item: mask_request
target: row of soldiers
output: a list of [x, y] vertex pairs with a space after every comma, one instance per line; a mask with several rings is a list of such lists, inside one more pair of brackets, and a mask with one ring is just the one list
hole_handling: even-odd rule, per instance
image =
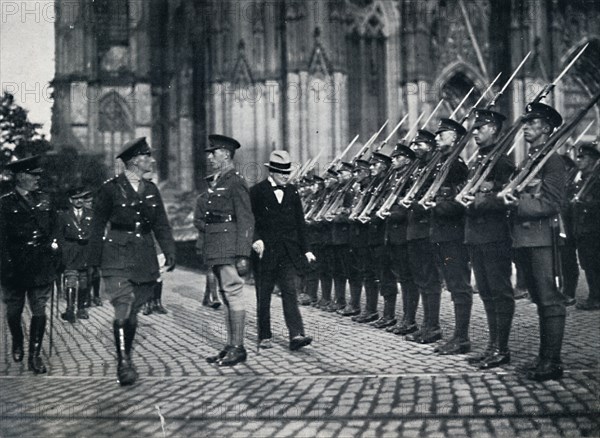
[[[560, 353], [564, 330], [567, 300], [556, 283], [558, 252], [555, 224], [559, 218], [567, 219], [570, 241], [576, 241], [579, 258], [589, 286], [589, 299], [578, 306], [583, 309], [600, 309], [600, 265], [597, 255], [600, 245], [600, 183], [596, 176], [600, 154], [595, 144], [583, 144], [577, 149], [576, 169], [568, 174], [564, 159], [558, 153], [548, 157], [537, 175], [520, 194], [502, 191], [517, 171], [505, 152], [496, 157], [490, 171], [476, 192], [456, 198], [462, 187], [473, 178], [482, 161], [490, 158], [501, 135], [505, 116], [495, 111], [481, 108], [474, 111], [475, 119], [470, 130], [478, 148], [478, 154], [469, 165], [452, 153], [467, 133], [462, 124], [449, 118], [441, 119], [435, 134], [423, 129], [407, 144], [398, 143], [391, 153], [373, 152], [368, 160], [361, 157], [328, 169], [323, 176], [305, 176], [298, 184], [303, 198], [312, 249], [317, 258], [317, 264], [307, 276], [300, 302], [318, 307], [406, 337], [408, 341], [429, 345], [443, 338], [439, 318], [443, 281], [451, 294], [455, 319], [453, 335], [434, 349], [440, 355], [463, 354], [471, 351], [469, 328], [473, 298], [471, 275], [472, 269], [487, 318], [489, 339], [484, 351], [468, 358], [469, 362], [484, 370], [510, 363], [509, 337], [515, 308], [515, 300], [511, 280], [513, 257], [522, 268], [529, 293], [538, 307], [540, 323], [540, 354], [527, 368], [527, 377], [540, 381], [558, 378], [563, 374]], [[529, 144], [529, 156], [533, 158], [562, 123], [562, 116], [553, 108], [540, 102], [528, 105], [522, 118], [524, 139]], [[419, 201], [442, 171], [446, 172], [436, 196], [424, 203]], [[428, 165], [432, 172], [418, 192], [406, 197]], [[583, 197], [574, 198], [582, 184], [595, 177], [594, 187]], [[395, 317], [399, 283], [401, 287], [401, 317]], [[423, 307], [423, 320], [419, 326], [415, 319], [420, 300]], [[383, 297], [383, 316], [378, 313], [378, 295]], [[365, 307], [360, 310], [360, 300], [363, 287], [366, 295]], [[350, 290], [349, 301], [345, 295], [347, 282]], [[316, 298], [320, 282], [321, 299]]]

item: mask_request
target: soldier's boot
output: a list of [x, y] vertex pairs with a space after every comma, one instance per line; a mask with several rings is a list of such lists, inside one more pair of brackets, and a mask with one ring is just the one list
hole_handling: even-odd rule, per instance
[[337, 312], [342, 310], [346, 307], [347, 303], [346, 298], [346, 277], [335, 277], [334, 280], [335, 304], [332, 309]]
[[356, 316], [360, 314], [360, 299], [362, 291], [362, 281], [351, 280], [349, 283], [350, 295], [350, 299], [348, 303], [345, 308], [338, 312], [343, 316]]
[[154, 300], [150, 299], [143, 305], [142, 314], [145, 315], [151, 315], [153, 312], [153, 301]]
[[544, 344], [544, 350], [540, 352], [540, 360], [535, 370], [527, 372], [527, 378], [541, 382], [543, 381], [560, 379], [563, 374], [563, 370], [561, 360], [561, 351], [564, 334], [565, 322], [565, 315], [558, 315], [556, 316], [545, 316], [541, 322], [544, 328], [543, 330], [546, 340]]
[[331, 304], [332, 296], [332, 290], [333, 278], [326, 276], [320, 276], [321, 292], [321, 298], [317, 306], [319, 309], [324, 310]]
[[135, 330], [131, 333], [132, 329], [128, 320], [117, 319], [113, 321], [113, 331], [115, 339], [115, 344], [117, 355], [117, 375], [118, 381], [121, 386], [131, 385], [136, 381], [138, 376], [136, 371], [132, 364], [130, 355], [132, 342], [135, 335]]
[[153, 312], [159, 314], [166, 314], [169, 312], [163, 307], [162, 302], [162, 298], [163, 282], [161, 281], [157, 281], [154, 286], [154, 303]]
[[32, 316], [31, 320], [30, 329], [29, 350], [28, 365], [28, 369], [32, 371], [36, 374], [42, 374], [47, 372], [46, 367], [41, 357], [42, 342], [45, 330], [46, 322], [46, 315], [41, 315], [39, 316]]
[[12, 315], [7, 318], [8, 325], [11, 333], [12, 341], [12, 357], [15, 362], [22, 362], [24, 355], [24, 339], [20, 315]]
[[66, 311], [61, 314], [61, 318], [66, 321], [72, 323], [76, 322], [75, 305], [76, 297], [77, 293], [76, 292], [76, 288], [68, 287], [65, 292], [66, 296], [67, 306]]
[[91, 288], [93, 295], [93, 297], [92, 302], [97, 306], [101, 306], [103, 305], [102, 300], [100, 297], [100, 276], [98, 275], [92, 278], [91, 284]]
[[88, 289], [82, 290], [76, 290], [77, 296], [77, 308], [78, 306], [77, 315], [77, 319], [89, 319], [89, 315], [87, 309], [89, 303], [88, 296]]
[[478, 353], [467, 358], [468, 363], [472, 365], [476, 365], [483, 361], [487, 357], [493, 354], [498, 348], [498, 329], [496, 312], [496, 308], [494, 302], [485, 300], [482, 300], [486, 316], [489, 337], [487, 345], [484, 351]]
[[231, 311], [230, 309], [228, 323], [231, 336], [231, 348], [227, 349], [225, 355], [216, 362], [218, 366], [234, 366], [239, 363], [246, 361], [247, 357], [247, 353], [244, 347], [244, 341], [245, 319], [246, 313], [244, 310], [240, 311]]
[[428, 325], [425, 332], [418, 341], [422, 344], [428, 344], [436, 342], [442, 338], [442, 332], [439, 321], [439, 317], [441, 301], [441, 293], [429, 293], [425, 297], [429, 311], [429, 318]]
[[423, 317], [421, 326], [418, 330], [406, 335], [405, 340], [412, 342], [420, 342], [421, 338], [426, 335], [429, 329], [431, 316], [430, 318], [430, 304], [427, 298], [427, 295], [423, 293], [419, 293], [421, 300], [423, 308]]
[[390, 327], [395, 325], [397, 321], [395, 315], [395, 311], [397, 296], [396, 294], [392, 294], [384, 297], [384, 305], [383, 316], [376, 321], [371, 324], [374, 327], [380, 329]]
[[470, 303], [458, 303], [454, 302], [455, 324], [455, 329], [453, 338], [449, 341], [437, 349], [437, 352], [442, 355], [467, 354], [471, 349], [471, 345], [469, 337], [469, 328], [472, 304]]
[[366, 283], [365, 286], [366, 303], [364, 312], [357, 316], [358, 317], [353, 317], [353, 321], [360, 323], [367, 323], [375, 321], [379, 318], [379, 314], [377, 310], [377, 305], [379, 293], [377, 283], [373, 282], [374, 283]]
[[401, 288], [403, 307], [403, 318], [394, 326], [386, 330], [399, 335], [405, 335], [413, 333], [418, 330], [418, 326], [416, 322], [416, 314], [419, 302], [419, 293], [417, 287], [412, 282], [402, 284], [402, 290]]

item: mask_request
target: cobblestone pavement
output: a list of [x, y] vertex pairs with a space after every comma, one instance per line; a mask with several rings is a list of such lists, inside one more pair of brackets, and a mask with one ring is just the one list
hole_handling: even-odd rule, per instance
[[[141, 376], [133, 387], [123, 388], [116, 383], [116, 367], [111, 325], [112, 307], [108, 304], [90, 309], [90, 319], [71, 325], [55, 319], [52, 357], [44, 345], [49, 374], [37, 377], [10, 358], [10, 338], [1, 307], [0, 382], [0, 437], [27, 436], [185, 437], [190, 436], [298, 436], [302, 437], [399, 436], [404, 437], [479, 436], [600, 436], [600, 368], [600, 313], [568, 309], [568, 324], [563, 351], [566, 374], [562, 380], [540, 383], [527, 381], [518, 370], [537, 353], [538, 338], [536, 307], [527, 300], [518, 300], [511, 340], [512, 365], [483, 372], [467, 364], [464, 356], [437, 356], [432, 347], [412, 344], [394, 335], [312, 308], [302, 307], [307, 333], [315, 338], [313, 345], [297, 352], [289, 352], [280, 299], [273, 299], [274, 348], [256, 353], [255, 288], [246, 285], [246, 296], [249, 312], [246, 336], [249, 360], [231, 369], [208, 365], [203, 358], [214, 353], [224, 344], [223, 311], [200, 306], [205, 277], [193, 271], [179, 270], [165, 276], [164, 303], [170, 314], [141, 316], [133, 359]], [[480, 298], [475, 297], [471, 333], [475, 351], [486, 346], [486, 324]], [[442, 322], [449, 335], [453, 318], [449, 293], [443, 293]], [[585, 295], [585, 279], [578, 293]]]

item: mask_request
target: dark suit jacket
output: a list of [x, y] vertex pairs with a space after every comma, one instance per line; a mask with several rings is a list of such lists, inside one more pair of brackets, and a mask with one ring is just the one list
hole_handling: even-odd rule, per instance
[[24, 197], [15, 190], [0, 198], [0, 256], [1, 281], [4, 286], [22, 289], [50, 284], [56, 279], [60, 260], [60, 251], [52, 249], [52, 241], [57, 238], [57, 225], [56, 212], [49, 201], [48, 194], [31, 193], [31, 202], [26, 201]]
[[301, 201], [295, 186], [289, 184], [285, 187], [283, 201], [279, 204], [271, 184], [268, 179], [257, 184], [250, 189], [250, 197], [255, 220], [254, 237], [253, 241], [262, 240], [265, 246], [265, 251], [260, 262], [264, 270], [277, 264], [274, 252], [274, 247], [285, 248], [295, 267], [299, 270], [303, 270], [306, 266], [305, 254], [308, 250], [306, 239], [306, 226]]
[[92, 210], [85, 208], [82, 209], [82, 215], [80, 220], [77, 219], [73, 208], [69, 208], [58, 213], [59, 229], [58, 239], [62, 250], [62, 261], [64, 269], [77, 270], [86, 269], [89, 245], [88, 244], [91, 233], [92, 215]]

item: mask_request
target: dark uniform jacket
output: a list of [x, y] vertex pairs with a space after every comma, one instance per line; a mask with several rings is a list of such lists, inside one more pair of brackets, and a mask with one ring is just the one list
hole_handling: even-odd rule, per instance
[[[408, 213], [408, 210], [397, 201], [390, 209], [390, 214], [386, 220], [386, 242], [391, 245], [401, 245], [407, 243]], [[404, 170], [397, 173], [395, 180], [386, 191], [383, 200], [385, 201], [391, 193], [399, 178], [404, 175]], [[404, 193], [402, 193], [398, 196], [398, 200], [401, 200]]]
[[[368, 247], [369, 243], [369, 224], [364, 224], [361, 222], [357, 220], [351, 222], [350, 231], [350, 243], [353, 248], [361, 248]], [[351, 207], [354, 208], [358, 203], [362, 195], [370, 183], [372, 177], [367, 177], [360, 185], [358, 184], [353, 187]]]
[[260, 263], [267, 267], [278, 265], [274, 248], [284, 248], [296, 268], [301, 271], [306, 267], [305, 254], [308, 250], [306, 238], [306, 226], [301, 201], [296, 187], [291, 184], [285, 185], [283, 199], [281, 204], [278, 203], [273, 187], [268, 179], [257, 184], [250, 189], [250, 199], [255, 220], [254, 241], [260, 240], [264, 241], [265, 249]]
[[[508, 209], [503, 200], [497, 197], [497, 193], [505, 186], [514, 171], [515, 167], [507, 156], [502, 156], [488, 175], [485, 182], [481, 185], [479, 190], [475, 195], [475, 201], [466, 209], [465, 238], [465, 244], [482, 244], [510, 240], [510, 231], [508, 219]], [[494, 147], [494, 144], [480, 149], [478, 158], [473, 164], [469, 177], [473, 176], [473, 172]]]
[[552, 245], [552, 229], [560, 212], [563, 201], [566, 194], [566, 169], [563, 161], [558, 155], [554, 154], [547, 161], [537, 176], [525, 190], [520, 194], [518, 206], [511, 210], [513, 247], [539, 247]]
[[64, 269], [75, 270], [79, 270], [86, 269], [89, 247], [88, 245], [91, 234], [92, 214], [92, 210], [86, 208], [82, 208], [82, 214], [80, 219], [77, 219], [74, 208], [69, 208], [58, 213], [59, 232], [58, 235], [59, 242], [62, 252], [62, 261]]
[[57, 238], [57, 217], [47, 194], [39, 193], [31, 193], [29, 202], [15, 190], [5, 195], [0, 198], [0, 265], [2, 285], [13, 288], [24, 289], [31, 287], [44, 286], [53, 282], [57, 277], [58, 267], [60, 263], [60, 249], [52, 249], [52, 244]]
[[[430, 235], [431, 212], [422, 207], [417, 201], [414, 201], [408, 211], [407, 234], [407, 240], [429, 239]], [[419, 167], [419, 171], [414, 174], [415, 175], [408, 186], [410, 188], [413, 184], [418, 176], [426, 165], [426, 162], [422, 162]], [[433, 176], [430, 176], [428, 182], [424, 184], [420, 192], [414, 198], [418, 200], [423, 193], [431, 183]]]
[[[332, 241], [334, 245], [346, 245], [350, 243], [351, 237], [351, 221], [349, 220], [349, 216], [352, 205], [354, 194], [352, 190], [347, 190], [344, 195], [341, 205], [342, 211], [339, 215], [338, 213], [333, 220], [332, 229]], [[341, 190], [344, 185], [339, 188]]]
[[466, 181], [468, 173], [468, 168], [460, 157], [451, 164], [451, 168], [447, 176], [435, 199], [436, 205], [432, 210], [432, 217], [430, 229], [430, 236], [431, 242], [444, 242], [456, 240], [464, 241], [464, 225], [465, 209], [463, 205], [455, 201], [455, 197], [461, 187]]
[[203, 254], [204, 262], [209, 266], [235, 264], [236, 257], [249, 257], [251, 253], [251, 248], [254, 231], [254, 218], [252, 212], [248, 187], [246, 181], [231, 167], [218, 176], [212, 188], [207, 188], [206, 210], [204, 211], [205, 235]]
[[156, 185], [149, 181], [142, 179], [137, 193], [124, 174], [120, 175], [104, 183], [100, 188], [95, 198], [88, 260], [89, 266], [101, 266], [103, 276], [122, 276], [136, 283], [151, 282], [159, 278], [159, 269], [153, 233], [167, 259], [176, 252], [171, 230], [160, 194]]
[[[588, 195], [573, 204], [573, 228], [574, 234], [578, 240], [588, 239], [591, 238], [596, 239], [600, 238], [600, 180], [597, 176], [595, 181], [587, 191]], [[578, 185], [582, 185], [589, 176], [585, 176]]]

